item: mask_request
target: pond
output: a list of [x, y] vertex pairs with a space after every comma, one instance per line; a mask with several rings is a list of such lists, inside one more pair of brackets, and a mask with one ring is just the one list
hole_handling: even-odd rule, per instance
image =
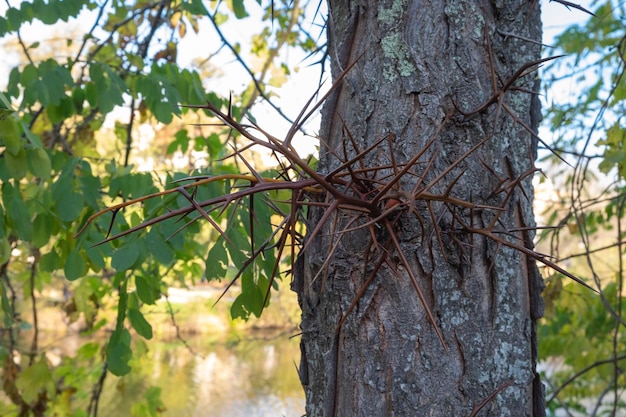
[[193, 346], [193, 353], [179, 341], [167, 342], [149, 342], [147, 351], [133, 362], [134, 368], [131, 374], [123, 378], [117, 378], [109, 374], [106, 379], [100, 402], [98, 417], [129, 416], [132, 405], [141, 399], [150, 386], [161, 387], [161, 399], [166, 408], [162, 415], [174, 417], [266, 417], [296, 417], [304, 415], [304, 394], [298, 378], [297, 365], [299, 361], [299, 337], [290, 339], [287, 334], [268, 340], [249, 338], [225, 344], [202, 345], [199, 340], [186, 339]]

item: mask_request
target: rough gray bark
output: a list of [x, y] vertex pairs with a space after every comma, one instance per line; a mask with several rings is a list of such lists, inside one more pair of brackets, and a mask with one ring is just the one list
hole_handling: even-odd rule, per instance
[[[532, 247], [533, 227], [531, 172], [536, 148], [533, 137], [521, 123], [537, 128], [532, 93], [538, 89], [535, 72], [520, 78], [502, 98], [506, 108], [496, 102], [477, 114], [463, 116], [489, 100], [520, 67], [540, 57], [540, 42], [541, 28], [538, 2], [526, 0], [360, 0], [329, 0], [329, 53], [334, 78], [358, 59], [324, 107], [321, 136], [323, 143], [319, 171], [330, 172], [345, 158], [356, 154], [348, 133], [361, 151], [388, 133], [396, 136], [391, 146], [385, 141], [363, 158], [365, 167], [390, 166], [392, 151], [397, 164], [407, 163], [434, 136], [436, 140], [395, 191], [406, 208], [398, 213], [393, 227], [446, 343], [444, 348], [385, 229], [376, 225], [345, 234], [340, 232], [357, 214], [347, 209], [332, 216], [300, 259], [294, 283], [302, 308], [302, 349], [301, 378], [306, 392], [307, 416], [473, 416], [486, 398], [479, 416], [543, 416], [543, 391], [536, 370], [535, 320], [542, 315], [541, 284], [534, 262], [516, 250], [468, 230], [466, 226], [490, 232], [521, 246]], [[405, 201], [416, 185], [430, 182], [485, 138], [490, 138], [429, 190], [478, 205], [504, 207], [501, 211], [441, 202]], [[341, 327], [339, 323], [379, 260], [381, 265], [372, 281]], [[309, 211], [310, 231], [322, 218], [321, 208]], [[392, 173], [390, 169], [376, 173], [383, 184]], [[508, 113], [507, 107], [519, 118], [518, 122]], [[365, 217], [350, 226], [369, 221]], [[499, 220], [489, 227], [498, 212]]]

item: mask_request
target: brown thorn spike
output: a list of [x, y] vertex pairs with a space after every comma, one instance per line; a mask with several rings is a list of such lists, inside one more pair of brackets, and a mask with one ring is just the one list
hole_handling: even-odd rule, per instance
[[421, 194], [427, 191], [440, 181], [444, 177], [463, 161], [467, 159], [470, 155], [490, 139], [491, 139], [491, 136], [488, 136], [476, 144], [455, 161], [451, 164], [440, 174], [421, 190], [418, 194]]
[[234, 284], [241, 276], [250, 265], [252, 265], [256, 258], [265, 250], [266, 250], [272, 240], [276, 235], [280, 229], [276, 229], [261, 246], [261, 247], [251, 254], [249, 258], [245, 260], [233, 278], [222, 292], [215, 302], [214, 301], [213, 308], [217, 304]]
[[506, 382], [497, 388], [482, 401], [478, 404], [474, 406], [472, 412], [469, 417], [476, 417], [481, 410], [499, 393], [503, 390], [513, 384], [513, 380], [511, 380]]
[[384, 223], [398, 255], [409, 277], [429, 320], [444, 350], [448, 353], [448, 349], [440, 329], [435, 319], [424, 295], [418, 284], [416, 277], [415, 277], [408, 261], [405, 256], [397, 237], [389, 221], [385, 221]]
[[562, 274], [595, 293], [599, 292], [581, 279], [565, 270], [553, 262], [548, 260], [547, 257], [533, 250], [521, 245], [513, 243], [496, 235], [492, 232], [486, 230], [470, 227], [466, 225], [462, 225], [468, 232], [482, 235], [489, 238], [499, 244], [512, 248], [553, 269]]
[[305, 252], [314, 238], [319, 232], [330, 216], [338, 208], [339, 204], [339, 200], [333, 200], [333, 202], [325, 209], [321, 219], [317, 223], [315, 227], [307, 238], [307, 240], [301, 252]]
[[[319, 269], [317, 273], [310, 282], [314, 283], [322, 274], [324, 274], [322, 288], [323, 288], [325, 284], [326, 276], [327, 269], [330, 264], [332, 255], [337, 249], [345, 233], [342, 231], [335, 233], [333, 232], [329, 235], [335, 239], [332, 243], [332, 245], [329, 249], [326, 259]], [[347, 229], [352, 223], [358, 219], [358, 217], [355, 217], [350, 220], [346, 226]]]
[[483, 104], [476, 109], [469, 112], [463, 112], [455, 105], [457, 111], [466, 118], [468, 118], [485, 110], [490, 106], [498, 101], [503, 94], [510, 89], [515, 81], [529, 72], [533, 70], [541, 64], [552, 60], [564, 57], [566, 55], [559, 55], [557, 56], [549, 57], [527, 63], [518, 69], [515, 74], [506, 81], [501, 89], [498, 91]]
[[[310, 111], [301, 117], [300, 114], [293, 125], [300, 126], [309, 119], [326, 100], [338, 87], [342, 83], [344, 78], [347, 74], [365, 54], [365, 52], [363, 52], [351, 63], [345, 68], [341, 74], [339, 74], [336, 80], [325, 95], [312, 107]], [[303, 115], [307, 107], [305, 107], [302, 112]], [[292, 140], [289, 136], [287, 140]]]
[[598, 16], [586, 9], [580, 5], [569, 1], [561, 0], [550, 0], [563, 5], [564, 6], [569, 9], [572, 8], [582, 11], [596, 18], [598, 18]]
[[502, 102], [502, 107], [509, 113], [516, 123], [520, 124], [520, 125], [536, 139], [548, 150], [555, 156], [564, 163], [570, 167], [575, 168], [561, 156], [540, 137], [525, 123], [511, 110], [509, 106]]
[[445, 262], [449, 264], [446, 254], [446, 249], [444, 246], [440, 231], [438, 224], [439, 223], [437, 218], [432, 207], [432, 202], [427, 201], [427, 205], [432, 222], [433, 226], [433, 232], [435, 233], [437, 241], [441, 249], [441, 253]]
[[[278, 271], [285, 246], [286, 246], [287, 238], [290, 234], [291, 230], [294, 226], [292, 223], [290, 216], [287, 224], [283, 230], [279, 239], [276, 260], [275, 260], [268, 284], [268, 287], [264, 298], [263, 307], [267, 305], [271, 291], [272, 286], [278, 273]], [[291, 267], [293, 271], [293, 257], [292, 260], [292, 265]]]
[[377, 194], [372, 201], [372, 204], [376, 204], [380, 199], [384, 197], [389, 190], [412, 168], [426, 151], [433, 145], [443, 129], [446, 123], [449, 119], [449, 115], [446, 115], [433, 135], [420, 151], [405, 165], [403, 169], [388, 182]]
[[229, 244], [234, 245], [232, 241], [228, 237], [220, 227], [209, 215], [191, 196], [186, 190], [186, 189], [182, 187], [178, 187], [176, 190], [186, 198], [194, 208], [198, 212], [202, 215], [202, 217], [210, 223], [220, 235], [220, 236], [226, 240]]
[[[112, 210], [112, 218], [111, 218], [107, 232], [105, 236], [108, 238], [109, 237], [114, 224], [114, 221], [120, 209], [118, 208], [119, 209]], [[77, 234], [79, 234], [82, 232], [82, 228], [81, 231]]]
[[[343, 163], [337, 168], [330, 173], [325, 176], [330, 181], [336, 176], [344, 169], [348, 168], [356, 162], [358, 161], [362, 166], [362, 158], [374, 149], [388, 137], [386, 136], [376, 141], [372, 146], [368, 147], [365, 151], [360, 152], [359, 153], [357, 149], [357, 155], [353, 158]], [[360, 168], [364, 171], [367, 171], [367, 168], [364, 167]], [[348, 130], [348, 137], [353, 137]]]

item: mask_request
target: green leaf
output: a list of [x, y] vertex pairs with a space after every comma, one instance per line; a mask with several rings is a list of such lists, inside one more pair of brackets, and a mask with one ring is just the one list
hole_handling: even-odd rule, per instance
[[231, 316], [234, 318], [240, 318], [247, 321], [251, 314], [253, 314], [259, 318], [263, 310], [263, 303], [265, 298], [265, 294], [259, 286], [254, 283], [254, 278], [252, 272], [247, 271], [242, 274], [241, 280], [242, 284], [242, 291], [235, 299], [231, 307]]
[[25, 149], [21, 146], [16, 156], [9, 152], [5, 153], [6, 168], [8, 172], [11, 177], [18, 180], [23, 178], [26, 176], [28, 163]]
[[241, 19], [249, 16], [245, 8], [243, 0], [232, 0], [232, 5], [235, 16], [239, 19]]
[[150, 252], [158, 262], [165, 266], [170, 264], [174, 259], [175, 255], [174, 251], [171, 247], [160, 234], [153, 229], [146, 237], [146, 241], [148, 248]]
[[72, 98], [65, 95], [63, 95], [60, 100], [58, 104], [49, 105], [46, 109], [48, 117], [53, 124], [59, 123], [75, 114], [76, 110]]
[[139, 249], [137, 245], [132, 243], [130, 244], [125, 244], [119, 248], [114, 252], [112, 257], [111, 262], [112, 267], [119, 271], [123, 271], [129, 269], [134, 265], [137, 260], [139, 256]]
[[31, 148], [27, 153], [28, 161], [28, 165], [30, 170], [33, 175], [42, 179], [46, 179], [50, 178], [52, 169], [51, 168], [51, 162], [49, 157], [47, 153], [44, 149], [40, 148]]
[[183, 2], [183, 8], [192, 14], [197, 15], [206, 16], [210, 15], [208, 11], [201, 0], [187, 0]]
[[72, 92], [71, 99], [73, 104], [75, 108], [78, 113], [82, 112], [83, 107], [85, 99], [85, 92], [83, 88], [79, 87], [76, 87]]
[[77, 350], [77, 357], [85, 359], [90, 359], [95, 358], [99, 351], [101, 347], [99, 343], [93, 342], [88, 342], [83, 345]]
[[131, 369], [128, 364], [132, 356], [132, 351], [130, 347], [131, 337], [127, 329], [122, 328], [120, 329], [116, 329], [111, 336], [106, 352], [107, 356], [107, 366], [109, 371], [116, 376], [123, 376], [129, 373]]
[[75, 280], [85, 275], [88, 269], [85, 261], [83, 257], [79, 251], [75, 248], [70, 251], [67, 257], [64, 267], [64, 272], [67, 279], [71, 281]]
[[52, 232], [52, 222], [49, 214], [45, 213], [39, 213], [35, 218], [33, 225], [33, 231], [32, 242], [35, 247], [40, 248], [47, 244], [50, 239]]
[[242, 297], [242, 294], [239, 294], [232, 303], [230, 311], [232, 319], [236, 319], [239, 318], [243, 320], [247, 320], [250, 314], [245, 307], [246, 302], [245, 297]]
[[152, 285], [144, 276], [139, 275], [135, 277], [136, 293], [139, 299], [143, 302], [150, 305], [154, 304], [158, 300], [160, 296], [160, 291], [158, 287], [158, 283], [154, 283], [157, 285]]
[[100, 208], [101, 195], [100, 197], [101, 185], [100, 178], [94, 175], [90, 165], [87, 161], [81, 160], [78, 165], [80, 173], [79, 179], [80, 181], [80, 189], [83, 197], [88, 205], [95, 210]]
[[[4, 209], [0, 203], [0, 238], [2, 238], [6, 237], [7, 233], [6, 234], [7, 230], [7, 225], [6, 218]], [[2, 169], [2, 165], [0, 162], [0, 170]], [[2, 177], [0, 173], [0, 175], [0, 180]]]
[[90, 76], [95, 85], [95, 91], [91, 91], [88, 84], [86, 92], [88, 101], [93, 105], [92, 100], [96, 102], [103, 114], [109, 113], [115, 106], [123, 104], [123, 94], [127, 92], [127, 88], [122, 79], [106, 64], [98, 62], [94, 62], [90, 67]]
[[153, 109], [154, 114], [157, 120], [165, 124], [169, 124], [173, 119], [172, 114], [175, 109], [171, 104], [163, 101], [159, 101], [154, 104]]
[[10, 203], [7, 212], [10, 222], [13, 227], [14, 231], [18, 238], [24, 241], [30, 241], [32, 236], [33, 228], [28, 208], [19, 195], [19, 189]]
[[37, 68], [32, 64], [28, 64], [24, 69], [22, 72], [21, 77], [21, 83], [23, 86], [27, 86], [33, 83], [37, 80], [39, 76]]
[[225, 278], [228, 265], [228, 256], [224, 247], [224, 241], [221, 239], [215, 243], [210, 250], [206, 259], [205, 268], [205, 278], [210, 281], [215, 279], [220, 280]]
[[0, 302], [2, 309], [3, 315], [3, 324], [5, 329], [10, 329], [14, 324], [14, 312], [10, 302], [7, 296], [7, 290], [3, 280], [0, 280]]
[[24, 120], [20, 121], [24, 134], [31, 145], [38, 148], [42, 148], [43, 144], [39, 136], [34, 134], [33, 134], [24, 121], [22, 121]]
[[128, 308], [128, 317], [132, 327], [136, 330], [138, 334], [146, 339], [151, 339], [153, 335], [152, 328], [150, 324], [139, 310], [134, 308]]
[[57, 208], [56, 212], [61, 220], [65, 222], [74, 222], [79, 217], [84, 205], [84, 198], [79, 194], [68, 189], [66, 189], [60, 194], [60, 198], [57, 201]]
[[98, 246], [94, 247], [86, 248], [86, 253], [89, 261], [89, 265], [92, 270], [98, 271], [103, 269], [106, 265], [104, 257], [105, 255], [102, 249], [102, 246]]
[[61, 267], [61, 260], [57, 252], [53, 250], [48, 253], [44, 254], [41, 258], [40, 263], [40, 267], [42, 271], [47, 272], [53, 272]]

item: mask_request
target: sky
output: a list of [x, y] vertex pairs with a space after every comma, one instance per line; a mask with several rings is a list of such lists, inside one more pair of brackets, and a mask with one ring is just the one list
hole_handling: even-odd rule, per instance
[[[303, 62], [304, 54], [292, 48], [287, 56], [292, 67], [297, 69], [292, 77], [284, 86], [273, 101], [293, 119], [317, 88], [320, 77], [319, 65], [310, 66], [311, 62]], [[589, 16], [576, 9], [569, 10], [561, 4], [548, 0], [542, 0], [542, 16], [544, 23], [544, 43], [551, 44], [555, 35], [571, 24], [585, 22]], [[209, 24], [201, 26], [199, 34], [195, 35], [191, 32], [179, 44], [178, 63], [182, 66], [190, 65], [195, 58], [204, 58], [213, 52], [220, 43]], [[207, 87], [225, 96], [231, 91], [238, 91], [249, 82], [249, 78], [241, 66], [235, 62], [230, 54], [222, 54], [214, 59], [213, 64], [222, 69], [225, 77], [219, 80], [207, 80]], [[258, 20], [261, 9], [255, 1], [247, 1], [250, 16], [245, 22], [233, 20], [222, 28], [228, 39], [241, 39], [245, 50], [245, 41], [258, 31], [259, 27], [253, 23]], [[274, 136], [281, 137], [289, 128], [289, 123], [281, 117], [267, 104], [262, 104], [255, 107], [254, 114], [261, 126], [266, 126]], [[6, 85], [10, 68], [16, 64], [19, 56], [7, 48], [7, 39], [0, 39], [0, 50], [5, 59], [0, 60], [0, 87]], [[22, 31], [22, 36], [27, 44], [37, 41], [46, 32], [50, 33], [48, 27], [36, 22], [25, 27]], [[316, 143], [314, 139], [300, 135], [294, 142], [305, 155], [314, 151]], [[68, 23], [69, 27], [80, 25], [87, 27], [91, 25], [93, 19], [83, 16], [79, 20], [73, 19]], [[313, 134], [318, 130], [319, 116], [305, 126], [307, 133]], [[576, 3], [586, 8], [592, 9], [593, 0], [581, 0]], [[567, 91], [552, 91], [555, 97], [567, 95]], [[5, 14], [7, 7], [6, 2], [1, 2], [0, 13]], [[19, 1], [8, 1], [13, 6], [19, 5]], [[325, 86], [330, 85], [330, 81], [326, 80]], [[308, 26], [314, 31], [314, 26]]]

